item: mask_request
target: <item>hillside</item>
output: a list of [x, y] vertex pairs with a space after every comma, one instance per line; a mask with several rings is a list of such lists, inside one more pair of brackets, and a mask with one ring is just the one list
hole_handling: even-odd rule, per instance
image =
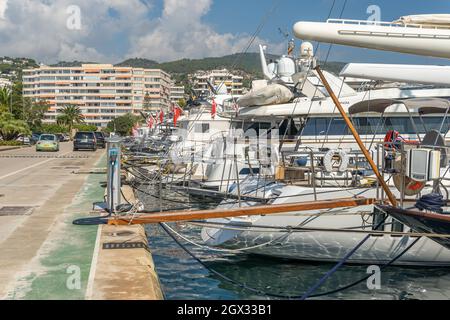
[[[155, 61], [141, 58], [129, 59], [116, 65], [119, 66], [124, 66], [146, 68], [160, 68], [171, 74], [176, 78], [185, 78], [185, 75], [192, 73], [199, 70], [206, 70], [226, 68], [232, 70], [240, 71], [244, 76], [248, 75], [254, 78], [261, 78], [262, 76], [259, 53], [246, 53], [244, 54], [235, 54], [222, 57], [212, 57], [200, 59], [184, 59], [171, 62], [159, 63]], [[346, 63], [340, 62], [328, 62], [323, 68], [334, 73], [339, 73]], [[278, 57], [274, 55], [267, 55], [267, 59], [275, 59]]]
[[[176, 61], [161, 63], [155, 61], [139, 58], [129, 59], [116, 65], [119, 66], [124, 66], [148, 68], [159, 68], [165, 70], [165, 71], [174, 75], [179, 75], [193, 73], [199, 70], [206, 70], [226, 68], [241, 71], [256, 76], [261, 76], [259, 54], [255, 53], [246, 53], [244, 54], [236, 54], [219, 57], [212, 57], [200, 59], [184, 59]], [[276, 56], [268, 55], [269, 60]]]
[[81, 67], [82, 64], [97, 64], [97, 62], [91, 62], [73, 61], [61, 61], [57, 63], [49, 66], [54, 67], [68, 68], [73, 67]]
[[34, 68], [39, 66], [35, 60], [27, 58], [18, 58], [4, 57], [0, 57], [0, 78], [5, 78], [14, 81], [21, 79], [22, 75], [22, 70], [29, 68]]

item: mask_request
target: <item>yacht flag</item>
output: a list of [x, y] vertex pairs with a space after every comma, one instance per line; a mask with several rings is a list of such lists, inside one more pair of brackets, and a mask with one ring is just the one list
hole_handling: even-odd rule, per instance
[[217, 105], [215, 101], [215, 99], [212, 100], [212, 104], [211, 115], [212, 119], [214, 119], [216, 115], [217, 109]]

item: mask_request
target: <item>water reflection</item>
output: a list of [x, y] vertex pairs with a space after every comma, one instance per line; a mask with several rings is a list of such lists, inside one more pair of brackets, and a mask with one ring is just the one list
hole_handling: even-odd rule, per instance
[[[209, 267], [238, 282], [262, 291], [276, 294], [300, 296], [311, 286], [317, 282], [334, 265], [326, 263], [308, 263], [243, 254], [230, 254], [214, 253], [188, 245], [188, 248], [204, 261]], [[205, 269], [181, 249], [159, 226], [152, 225], [147, 227], [150, 245], [161, 282], [167, 299], [195, 299], [199, 300], [218, 299], [269, 299], [265, 296], [256, 294], [232, 284]], [[342, 292], [316, 299], [373, 299], [382, 300], [437, 299], [450, 299], [450, 268], [414, 268], [390, 267], [382, 271], [380, 290], [369, 290], [365, 282]], [[348, 285], [367, 276], [367, 266], [344, 266], [329, 279], [324, 286], [319, 289], [318, 293], [331, 291]], [[165, 209], [179, 207], [181, 202], [189, 203], [193, 206], [201, 207], [198, 200], [189, 199], [182, 195], [165, 191], [163, 205]], [[198, 228], [174, 224], [173, 227], [200, 243]], [[141, 198], [147, 204], [147, 210], [159, 208], [159, 201], [141, 193]]]

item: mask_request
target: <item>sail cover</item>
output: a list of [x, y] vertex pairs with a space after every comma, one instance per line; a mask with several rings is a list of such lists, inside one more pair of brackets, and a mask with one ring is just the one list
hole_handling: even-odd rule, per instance
[[394, 23], [409, 24], [414, 24], [440, 26], [450, 27], [450, 14], [427, 14], [423, 15], [415, 15], [403, 16]]

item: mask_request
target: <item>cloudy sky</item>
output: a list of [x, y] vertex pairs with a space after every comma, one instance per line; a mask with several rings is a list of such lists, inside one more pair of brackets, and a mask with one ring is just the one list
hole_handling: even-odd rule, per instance
[[[337, 18], [343, 13], [343, 18], [366, 19], [371, 15], [366, 11], [370, 5], [379, 5], [382, 20], [391, 21], [403, 15], [422, 13], [450, 13], [450, 1], [446, 0], [347, 0], [346, 7], [342, 11], [345, 0], [0, 0], [0, 56], [31, 57], [45, 63], [51, 63], [62, 60], [73, 60], [107, 62], [118, 62], [126, 58], [137, 57], [153, 59], [161, 62], [184, 58], [198, 58], [210, 56], [219, 56], [243, 51], [265, 16], [271, 12], [249, 51], [254, 51], [258, 43], [268, 44], [270, 52], [281, 53], [286, 43], [278, 28], [291, 33], [292, 24], [299, 20], [324, 21], [335, 3], [330, 17]], [[338, 61], [432, 63], [448, 64], [446, 60], [432, 59], [351, 48], [333, 47], [330, 59]], [[278, 3], [274, 12], [270, 10]]]

